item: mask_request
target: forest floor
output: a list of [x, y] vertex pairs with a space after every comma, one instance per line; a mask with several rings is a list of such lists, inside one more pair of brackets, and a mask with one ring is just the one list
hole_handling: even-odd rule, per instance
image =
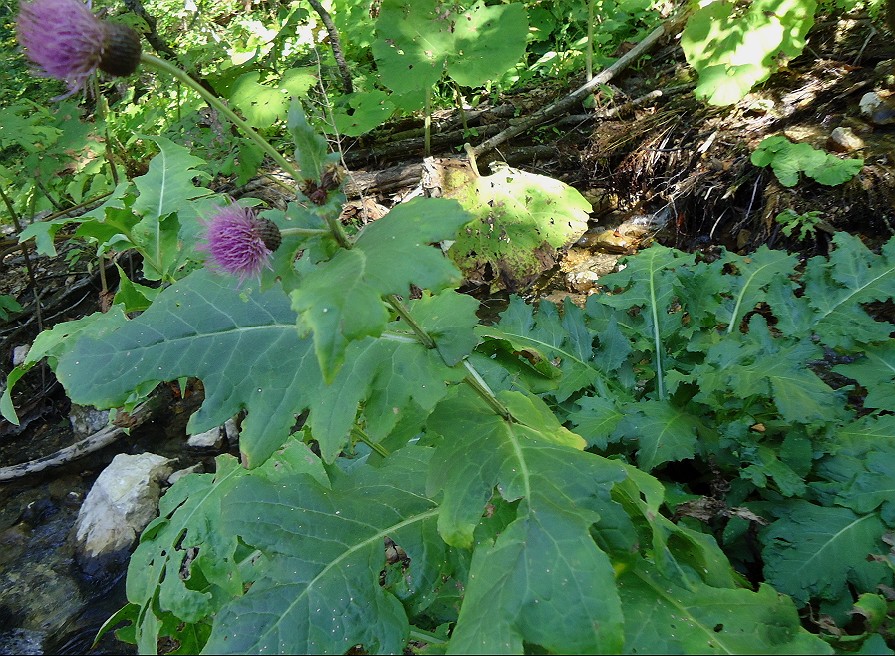
[[[653, 240], [688, 251], [708, 253], [721, 247], [746, 254], [762, 245], [799, 252], [806, 257], [827, 253], [835, 231], [851, 231], [873, 250], [895, 235], [895, 98], [895, 42], [862, 18], [846, 21], [818, 21], [803, 54], [742, 101], [731, 107], [711, 107], [693, 98], [691, 74], [675, 41], [661, 45], [639, 68], [625, 71], [594, 97], [596, 108], [609, 118], [597, 118], [583, 107], [523, 134], [477, 162], [483, 173], [490, 162], [504, 159], [517, 168], [559, 179], [579, 190], [595, 206], [590, 221], [594, 238], [564, 249], [539, 280], [510, 290], [534, 298], [571, 296], [580, 303], [596, 286], [577, 284], [562, 263], [605, 254], [610, 270], [618, 257], [636, 252]], [[70, 242], [61, 245], [58, 258], [29, 257], [34, 280], [20, 251], [8, 247], [0, 265], [0, 292], [17, 296], [27, 310], [0, 325], [3, 380], [10, 371], [14, 348], [28, 346], [40, 328], [95, 312], [106, 302], [99, 273], [86, 267], [89, 257]], [[420, 121], [403, 120], [364, 138], [341, 143], [350, 174], [347, 219], [358, 224], [374, 219], [418, 184], [423, 153]], [[81, 494], [116, 453], [158, 449], [149, 436], [121, 439], [86, 458], [0, 485], [0, 545], [6, 552], [0, 566], [35, 552], [29, 536], [16, 527], [48, 519], [27, 515], [35, 502], [47, 498], [72, 522], [77, 506], [70, 493]], [[69, 403], [48, 368], [36, 368], [18, 384], [15, 399], [22, 423], [17, 427], [0, 418], [0, 468], [50, 456], [76, 439], [66, 427]], [[493, 100], [468, 113], [465, 131], [459, 112], [446, 110], [435, 115], [434, 153], [443, 158], [462, 158], [462, 143], [496, 133], [512, 117], [526, 115], [579, 86], [584, 79], [569, 79]], [[784, 187], [769, 168], [755, 167], [749, 158], [763, 138], [779, 134], [800, 143], [865, 161], [859, 174], [844, 184], [829, 187], [802, 176], [794, 187]], [[185, 401], [169, 389], [167, 410], [153, 420], [166, 436], [170, 453], [187, 460], [207, 459], [209, 454], [186, 454], [172, 444], [182, 440], [184, 417], [195, 407], [196, 399]], [[219, 192], [260, 197], [273, 205], [283, 202], [282, 188], [260, 179], [242, 188], [219, 180]], [[800, 215], [817, 211], [814, 231], [801, 240], [797, 231], [788, 237], [775, 217], [787, 209]], [[665, 214], [661, 229], [624, 232], [632, 217]], [[862, 98], [873, 91], [883, 100], [883, 109], [872, 115], [861, 111]], [[0, 627], [17, 624], [14, 612], [0, 600]], [[467, 287], [483, 297], [496, 281], [481, 278]], [[106, 268], [106, 287], [114, 289], [117, 276], [115, 266]], [[128, 259], [120, 263], [129, 274], [139, 267]]]

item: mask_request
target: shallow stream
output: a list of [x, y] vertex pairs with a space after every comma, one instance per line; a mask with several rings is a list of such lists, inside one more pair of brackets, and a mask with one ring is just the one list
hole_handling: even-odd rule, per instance
[[[118, 641], [110, 631], [96, 647], [91, 649], [96, 632], [110, 616], [125, 604], [125, 566], [108, 566], [98, 577], [87, 576], [76, 561], [74, 527], [81, 504], [101, 471], [119, 453], [137, 454], [149, 451], [178, 461], [172, 465], [175, 471], [202, 461], [208, 467], [215, 453], [193, 451], [186, 446], [185, 423], [198, 402], [176, 400], [172, 398], [158, 416], [102, 450], [62, 466], [0, 485], [0, 653], [13, 654], [135, 654], [135, 647]], [[0, 442], [0, 465], [4, 466], [27, 461], [77, 442], [67, 417], [58, 415], [34, 423], [19, 435], [5, 435]]]

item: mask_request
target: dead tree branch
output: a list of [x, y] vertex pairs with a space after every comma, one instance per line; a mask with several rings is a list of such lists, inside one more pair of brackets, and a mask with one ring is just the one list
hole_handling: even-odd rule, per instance
[[308, 0], [309, 3], [318, 14], [326, 29], [330, 40], [330, 44], [343, 81], [343, 89], [346, 94], [353, 94], [353, 85], [352, 80], [342, 48], [338, 31], [330, 15], [318, 0]]
[[686, 19], [686, 13], [674, 19], [671, 19], [656, 29], [627, 53], [617, 60], [614, 64], [567, 96], [536, 112], [473, 148], [475, 158], [494, 149], [517, 135], [549, 121], [559, 115], [567, 112], [579, 103], [599, 85], [605, 84], [630, 65], [660, 41], [663, 37], [675, 34], [682, 29]]
[[[109, 426], [68, 447], [62, 449], [48, 456], [19, 464], [0, 468], [0, 482], [7, 482], [40, 472], [46, 469], [61, 466], [104, 448], [128, 433], [127, 429], [116, 426]], [[151, 400], [138, 406], [129, 416], [128, 429], [136, 427], [145, 422], [159, 405]]]

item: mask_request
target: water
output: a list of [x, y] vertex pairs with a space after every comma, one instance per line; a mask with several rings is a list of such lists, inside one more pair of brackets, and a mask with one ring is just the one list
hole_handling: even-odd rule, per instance
[[[135, 647], [117, 640], [111, 630], [93, 650], [93, 639], [104, 622], [125, 604], [125, 563], [105, 565], [98, 577], [87, 577], [76, 561], [74, 528], [80, 506], [100, 472], [119, 453], [135, 454], [149, 451], [177, 460], [175, 470], [200, 462], [210, 463], [213, 453], [198, 453], [187, 450], [184, 427], [190, 413], [199, 405], [200, 394], [185, 402], [172, 396], [162, 404], [165, 415], [134, 430], [130, 437], [123, 437], [104, 449], [58, 468], [0, 485], [0, 653], [17, 654], [135, 654]], [[19, 435], [7, 434], [0, 437], [0, 465], [23, 462], [52, 453], [77, 441], [66, 417], [55, 415], [34, 423]]]

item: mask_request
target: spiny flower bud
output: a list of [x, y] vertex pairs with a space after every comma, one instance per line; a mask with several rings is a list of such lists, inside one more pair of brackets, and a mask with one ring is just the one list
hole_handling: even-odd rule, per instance
[[205, 243], [199, 245], [199, 249], [208, 253], [210, 261], [213, 267], [223, 272], [238, 276], [241, 284], [247, 279], [259, 277], [264, 268], [271, 268], [270, 260], [273, 252], [280, 244], [281, 236], [278, 227], [271, 221], [257, 217], [251, 209], [232, 204], [222, 208], [210, 219], [204, 222], [206, 228]]
[[262, 218], [257, 218], [257, 227], [258, 233], [264, 244], [271, 252], [275, 252], [279, 247], [282, 241], [282, 237], [279, 228], [273, 222], [268, 219]]
[[106, 34], [102, 56], [99, 65], [99, 69], [113, 76], [127, 76], [133, 74], [138, 69], [142, 47], [139, 35], [130, 27], [121, 23], [104, 22]]

